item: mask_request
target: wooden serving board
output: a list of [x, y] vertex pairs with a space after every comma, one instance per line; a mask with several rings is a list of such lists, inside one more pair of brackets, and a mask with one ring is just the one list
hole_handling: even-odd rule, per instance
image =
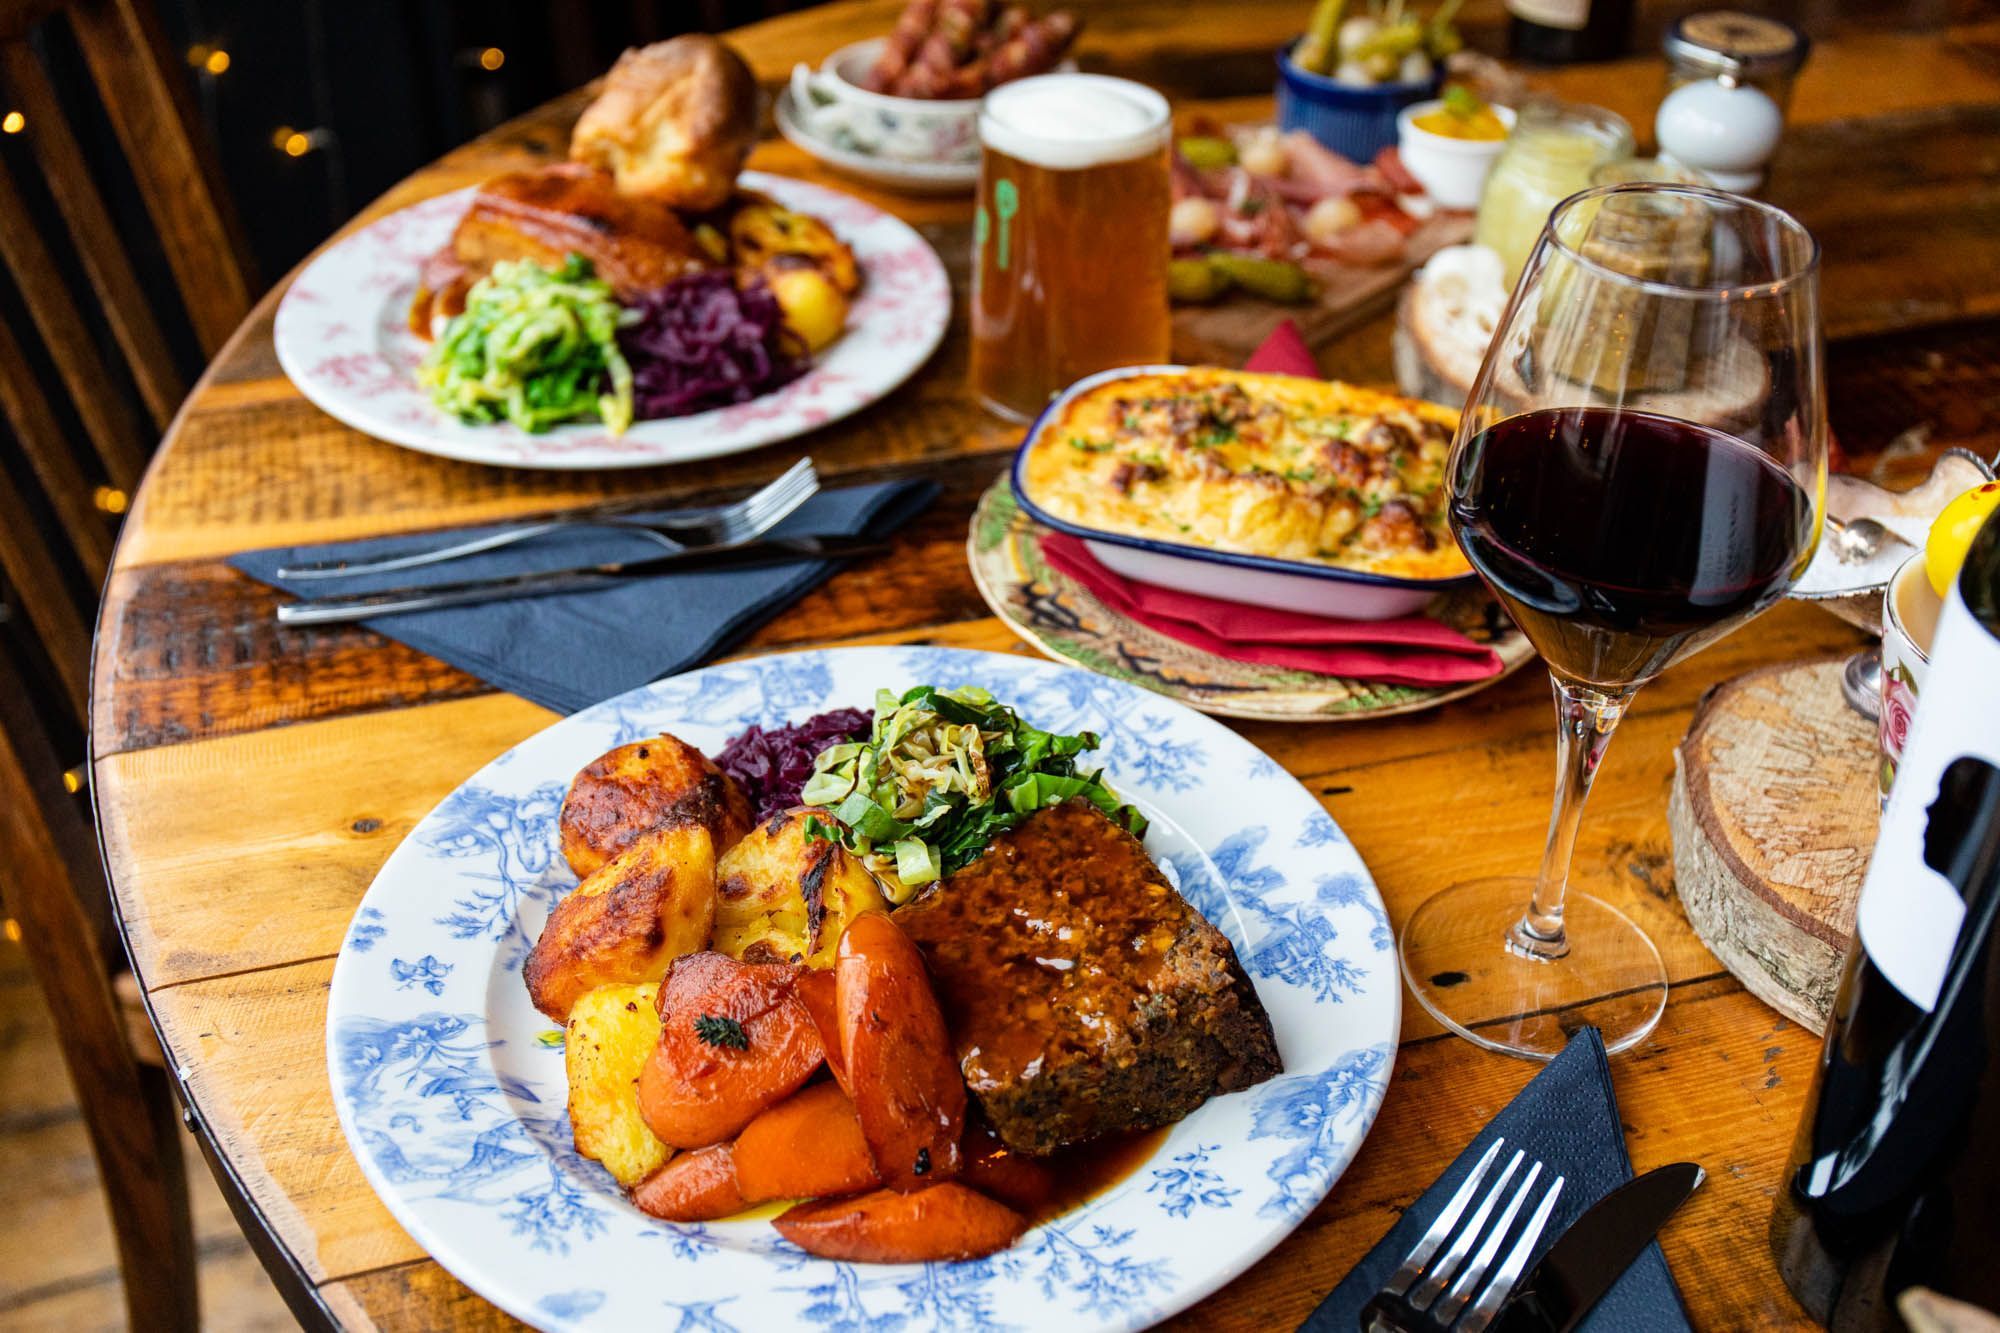
[[1475, 217], [1467, 212], [1439, 212], [1410, 235], [1401, 261], [1379, 267], [1330, 269], [1320, 277], [1316, 300], [1291, 306], [1234, 293], [1212, 305], [1178, 306], [1174, 313], [1173, 354], [1178, 363], [1239, 367], [1282, 320], [1292, 319], [1309, 347], [1316, 348], [1391, 307], [1408, 278], [1439, 249], [1470, 240]]
[[1702, 941], [1751, 992], [1815, 1033], [1823, 1032], [1853, 924], [1855, 905], [1877, 832], [1876, 741], [1873, 726], [1846, 707], [1840, 691], [1841, 659], [1772, 666], [1746, 673], [1714, 688], [1698, 705], [1692, 725], [1678, 748], [1669, 807], [1676, 885], [1689, 921]]

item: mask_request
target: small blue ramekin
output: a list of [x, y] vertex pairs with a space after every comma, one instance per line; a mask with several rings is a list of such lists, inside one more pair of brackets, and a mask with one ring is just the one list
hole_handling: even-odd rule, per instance
[[1442, 80], [1439, 74], [1422, 83], [1400, 83], [1361, 88], [1297, 68], [1290, 59], [1293, 43], [1279, 49], [1275, 55], [1280, 78], [1276, 87], [1277, 121], [1280, 130], [1304, 129], [1325, 147], [1359, 163], [1369, 163], [1381, 149], [1398, 143], [1397, 116], [1404, 107], [1436, 96]]

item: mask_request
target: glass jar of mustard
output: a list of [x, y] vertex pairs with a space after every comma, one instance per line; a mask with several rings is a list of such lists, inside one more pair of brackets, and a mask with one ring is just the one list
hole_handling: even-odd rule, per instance
[[1510, 288], [1518, 277], [1551, 211], [1558, 202], [1590, 185], [1593, 172], [1603, 164], [1630, 157], [1634, 150], [1634, 134], [1624, 119], [1602, 108], [1555, 103], [1532, 103], [1520, 109], [1514, 129], [1487, 180], [1478, 210], [1474, 240], [1499, 254], [1505, 267], [1505, 281]]

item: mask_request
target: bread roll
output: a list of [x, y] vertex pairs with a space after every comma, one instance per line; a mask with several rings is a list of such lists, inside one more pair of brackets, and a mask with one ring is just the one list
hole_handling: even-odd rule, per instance
[[726, 200], [757, 136], [758, 94], [753, 74], [739, 55], [715, 37], [693, 34], [626, 51], [605, 77], [599, 97], [583, 112], [572, 134], [570, 158], [612, 171], [620, 191], [655, 198], [676, 208], [699, 211], [717, 207]]

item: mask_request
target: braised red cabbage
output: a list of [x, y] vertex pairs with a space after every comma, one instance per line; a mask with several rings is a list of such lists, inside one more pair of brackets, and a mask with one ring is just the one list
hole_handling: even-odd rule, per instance
[[806, 369], [808, 362], [783, 331], [781, 306], [761, 280], [740, 289], [729, 271], [716, 270], [686, 275], [643, 297], [631, 306], [639, 318], [619, 331], [619, 345], [632, 370], [635, 417], [646, 419], [678, 416], [745, 401], [792, 381]]
[[738, 784], [754, 808], [758, 821], [799, 804], [799, 795], [819, 753], [832, 745], [865, 739], [871, 731], [871, 714], [851, 707], [819, 714], [801, 723], [766, 730], [754, 725], [730, 740], [715, 757], [716, 764]]

